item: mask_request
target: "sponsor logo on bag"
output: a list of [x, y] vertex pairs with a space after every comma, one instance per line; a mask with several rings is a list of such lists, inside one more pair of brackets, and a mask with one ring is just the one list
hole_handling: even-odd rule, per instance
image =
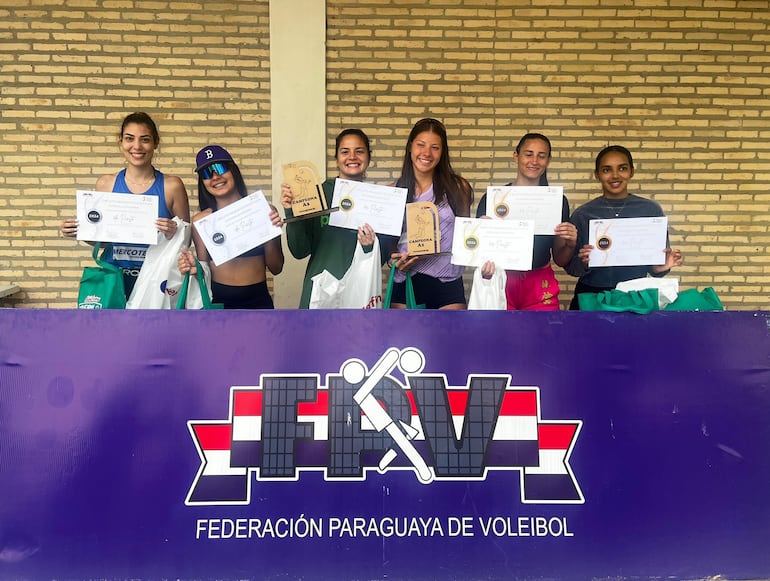
[[85, 297], [84, 301], [78, 304], [78, 309], [103, 309], [103, 305], [101, 297], [93, 295], [89, 295]]
[[380, 308], [383, 303], [383, 295], [377, 295], [371, 297], [368, 304], [362, 308], [367, 309], [371, 309]]
[[325, 481], [362, 481], [393, 469], [412, 474], [423, 484], [446, 480], [485, 480], [489, 471], [518, 471], [521, 502], [537, 504], [584, 504], [584, 497], [568, 462], [582, 425], [582, 420], [541, 420], [539, 387], [511, 385], [511, 374], [468, 375], [466, 386], [449, 386], [445, 375], [438, 373], [422, 374], [426, 360], [421, 350], [389, 348], [369, 369], [363, 361], [352, 357], [343, 362], [338, 373], [327, 374], [325, 387], [318, 374], [262, 374], [259, 385], [230, 387], [229, 420], [190, 420], [187, 425], [202, 463], [185, 500], [187, 505], [249, 504], [254, 481], [297, 481], [304, 471], [323, 471]]
[[144, 261], [147, 249], [134, 246], [129, 246], [113, 245], [113, 259], [118, 260], [123, 260]]
[[180, 288], [174, 287], [168, 287], [168, 280], [164, 280], [161, 284], [161, 291], [171, 297], [176, 297], [179, 293]]

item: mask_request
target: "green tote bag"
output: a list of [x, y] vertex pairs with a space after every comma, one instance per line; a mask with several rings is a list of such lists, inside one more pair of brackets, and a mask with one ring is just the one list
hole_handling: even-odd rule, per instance
[[597, 293], [582, 293], [578, 295], [578, 300], [581, 311], [633, 312], [639, 314], [648, 314], [659, 309], [658, 304], [658, 289], [646, 289], [626, 292], [614, 289]]
[[694, 289], [688, 289], [679, 293], [677, 299], [673, 302], [666, 306], [665, 311], [723, 311], [724, 307], [721, 301], [713, 287], [707, 287], [702, 290]]
[[195, 262], [196, 268], [196, 278], [200, 294], [201, 304], [192, 305], [188, 305], [188, 297], [190, 285], [190, 280], [192, 276], [190, 272], [185, 274], [179, 294], [176, 306], [177, 310], [193, 309], [204, 310], [223, 309], [224, 305], [220, 303], [213, 303], [210, 296], [208, 286], [200, 263], [196, 258]]
[[98, 241], [93, 247], [93, 258], [97, 266], [91, 266], [85, 267], [80, 281], [78, 299], [78, 309], [126, 309], [125, 289], [122, 270], [116, 266], [105, 261], [105, 256], [112, 252], [112, 244], [106, 244], [100, 258], [99, 253], [101, 245]]
[[[406, 309], [424, 309], [426, 305], [417, 305], [414, 293], [413, 284], [410, 272], [407, 272], [405, 281], [406, 287], [405, 291], [406, 299]], [[395, 273], [397, 269], [395, 265], [392, 265], [383, 306], [384, 309], [390, 309], [394, 283], [395, 283]]]

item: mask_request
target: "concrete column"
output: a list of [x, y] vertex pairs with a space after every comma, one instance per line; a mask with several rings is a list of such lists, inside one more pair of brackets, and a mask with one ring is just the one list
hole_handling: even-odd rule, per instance
[[[321, 175], [325, 175], [326, 139], [326, 3], [321, 0], [271, 0], [269, 4], [270, 14], [271, 120], [272, 148], [272, 167], [274, 202], [279, 207], [280, 184], [283, 180], [282, 165], [296, 160], [309, 160], [315, 163]], [[282, 273], [274, 279], [274, 297], [276, 308], [294, 308], [298, 307], [307, 260], [298, 261], [290, 255], [284, 234], [285, 267]]]

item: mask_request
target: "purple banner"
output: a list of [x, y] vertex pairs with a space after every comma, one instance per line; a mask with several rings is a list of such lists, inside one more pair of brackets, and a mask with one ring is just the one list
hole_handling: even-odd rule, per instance
[[492, 579], [648, 577], [693, 578], [721, 575], [731, 578], [770, 578], [770, 344], [767, 313], [656, 313], [647, 316], [570, 312], [553, 313], [388, 311], [148, 312], [8, 309], [0, 314], [0, 578], [22, 579]]

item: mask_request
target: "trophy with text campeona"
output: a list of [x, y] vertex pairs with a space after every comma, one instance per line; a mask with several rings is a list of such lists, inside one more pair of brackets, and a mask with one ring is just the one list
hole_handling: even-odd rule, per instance
[[283, 165], [284, 180], [290, 185], [294, 197], [292, 201], [292, 211], [293, 217], [283, 220], [287, 222], [296, 221], [330, 213], [336, 210], [327, 207], [326, 199], [321, 184], [322, 180], [315, 164], [309, 161], [303, 160]]
[[435, 204], [428, 202], [414, 202], [406, 204], [406, 218], [407, 252], [411, 256], [438, 254], [440, 250], [440, 233], [438, 209]]

